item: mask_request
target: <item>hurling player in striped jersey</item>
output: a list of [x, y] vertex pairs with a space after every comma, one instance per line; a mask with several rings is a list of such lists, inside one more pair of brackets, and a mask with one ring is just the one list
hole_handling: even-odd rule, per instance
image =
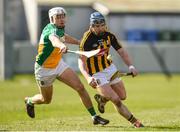
[[79, 67], [81, 72], [87, 80], [88, 84], [94, 88], [96, 88], [99, 93], [94, 96], [98, 104], [98, 110], [102, 113], [104, 113], [105, 109], [105, 104], [110, 100], [114, 105], [119, 114], [121, 115], [136, 127], [143, 127], [143, 125], [128, 109], [123, 103], [124, 102], [121, 101], [126, 99], [126, 93], [124, 85], [122, 80], [118, 77], [112, 80], [111, 81], [111, 77], [117, 73], [117, 69], [115, 65], [113, 64], [112, 60], [108, 59], [109, 54], [111, 45], [114, 49], [115, 49], [125, 63], [129, 68], [129, 73], [130, 71], [134, 77], [138, 74], [136, 68], [133, 66], [129, 56], [125, 49], [122, 46], [117, 40], [115, 35], [107, 30], [106, 23], [104, 16], [100, 13], [99, 12], [95, 12], [91, 14], [90, 19], [90, 26], [89, 30], [85, 32], [80, 44], [80, 51], [88, 51], [100, 49], [100, 53], [95, 56], [88, 58], [82, 55], [79, 59]]

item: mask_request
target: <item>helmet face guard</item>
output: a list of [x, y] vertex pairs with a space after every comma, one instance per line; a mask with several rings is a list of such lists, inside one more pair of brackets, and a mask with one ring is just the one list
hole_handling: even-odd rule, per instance
[[103, 15], [102, 14], [98, 12], [95, 12], [91, 14], [90, 19], [90, 25], [99, 24], [105, 23], [105, 19]]
[[66, 12], [64, 8], [60, 7], [53, 7], [55, 8], [51, 8], [48, 12], [49, 18], [51, 22], [51, 20], [52, 16], [57, 15], [66, 15]]

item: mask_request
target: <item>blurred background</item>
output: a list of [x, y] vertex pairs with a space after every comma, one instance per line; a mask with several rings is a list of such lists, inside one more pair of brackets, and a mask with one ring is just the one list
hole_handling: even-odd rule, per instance
[[[67, 16], [66, 33], [80, 39], [85, 31], [89, 28], [89, 18], [91, 13], [95, 11], [100, 11], [106, 18], [109, 30], [115, 34], [121, 43], [128, 51], [138, 71], [142, 73], [164, 73], [169, 78], [172, 73], [180, 73], [180, 0], [77, 0], [79, 1], [73, 0], [0, 0], [0, 79], [3, 80], [13, 77], [13, 75], [23, 73], [33, 73], [34, 63], [40, 34], [44, 26], [49, 23], [48, 14], [49, 9], [56, 6], [61, 6], [65, 8], [67, 12]], [[77, 61], [77, 56], [68, 53], [64, 56], [64, 60], [76, 71], [79, 71]], [[127, 68], [117, 55], [113, 49], [111, 49], [112, 58], [117, 67], [123, 71], [127, 71]], [[78, 46], [69, 46], [70, 49], [74, 50], [78, 50]]]

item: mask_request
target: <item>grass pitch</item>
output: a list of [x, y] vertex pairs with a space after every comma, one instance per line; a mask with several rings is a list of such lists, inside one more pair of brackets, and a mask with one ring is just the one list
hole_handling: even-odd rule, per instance
[[[0, 81], [0, 131], [46, 131], [50, 130], [67, 131], [180, 131], [180, 75], [174, 74], [172, 79], [168, 81], [162, 74], [142, 74], [135, 78], [128, 77], [124, 77], [123, 80], [124, 80], [127, 92], [127, 100], [123, 102], [127, 105], [131, 112], [145, 124], [145, 128], [136, 129], [117, 113], [114, 109], [113, 105], [109, 102], [106, 106], [106, 112], [101, 116], [110, 120], [109, 124], [105, 126], [96, 126], [92, 125], [92, 121], [90, 116], [81, 102], [78, 95], [72, 89], [65, 85], [60, 82], [56, 81], [54, 85], [54, 93], [52, 103], [48, 105], [35, 105], [36, 115], [36, 119], [31, 119], [26, 115], [24, 101], [24, 96], [31, 96], [37, 93], [38, 91], [33, 75], [17, 75], [11, 80], [4, 81]], [[89, 93], [92, 99], [94, 105], [97, 111], [96, 103], [93, 98], [93, 96], [97, 91], [88, 86], [86, 82], [80, 74], [80, 77]]]

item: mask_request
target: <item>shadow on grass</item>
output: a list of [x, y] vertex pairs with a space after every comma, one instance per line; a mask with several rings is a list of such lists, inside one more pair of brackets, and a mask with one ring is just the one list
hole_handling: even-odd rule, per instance
[[116, 126], [109, 125], [107, 126], [103, 126], [101, 127], [112, 128], [118, 129], [123, 128], [128, 128], [124, 126], [118, 126], [120, 125]]
[[112, 126], [111, 124], [111, 126], [107, 125], [109, 126], [104, 126], [102, 127], [117, 129], [133, 129], [133, 131], [136, 130], [134, 131], [138, 130], [136, 131], [141, 130], [151, 130], [164, 131], [162, 130], [166, 131], [170, 130], [168, 131], [173, 131], [174, 130], [175, 131], [180, 130], [180, 127], [178, 126], [146, 126], [142, 128], [134, 128], [133, 126], [129, 127], [125, 126], [118, 126], [120, 125], [116, 126]]
[[144, 128], [147, 128], [159, 130], [177, 130], [175, 131], [180, 130], [180, 127], [178, 126], [147, 126]]

